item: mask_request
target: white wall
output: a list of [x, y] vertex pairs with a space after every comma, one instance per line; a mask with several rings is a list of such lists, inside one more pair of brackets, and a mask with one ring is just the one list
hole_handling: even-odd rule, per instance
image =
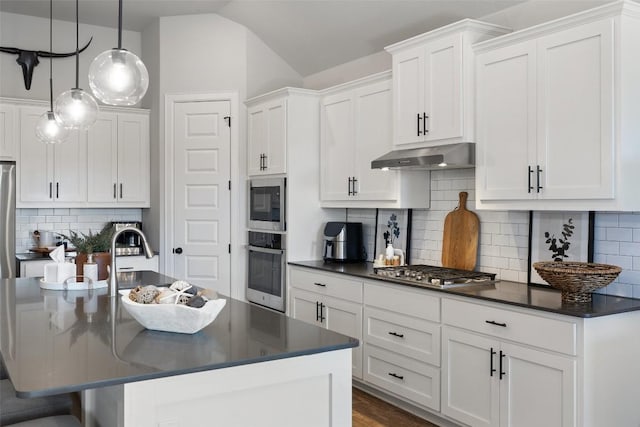
[[275, 90], [283, 87], [302, 87], [302, 77], [287, 63], [282, 58], [276, 54], [259, 38], [252, 32], [247, 30], [247, 98], [249, 98]]
[[319, 90], [347, 82], [376, 73], [385, 71], [392, 68], [391, 55], [385, 51], [381, 51], [374, 54], [359, 58], [354, 60], [305, 77], [303, 83], [304, 88]]
[[[161, 242], [166, 221], [164, 207], [165, 203], [164, 168], [165, 161], [164, 110], [165, 94], [237, 92], [239, 101], [237, 117], [231, 123], [238, 131], [238, 143], [232, 146], [231, 173], [232, 185], [232, 244], [237, 252], [232, 252], [232, 296], [242, 298], [244, 291], [246, 264], [243, 246], [246, 242], [246, 109], [243, 103], [248, 96], [276, 89], [284, 85], [300, 85], [302, 80], [283, 60], [243, 26], [215, 14], [198, 15], [166, 17], [160, 18], [157, 26], [151, 25], [143, 31], [142, 38], [145, 51], [143, 57], [148, 58], [150, 63], [157, 64], [157, 76], [151, 76], [152, 83], [157, 82], [157, 98], [151, 97], [152, 118], [151, 122], [158, 131], [156, 140], [152, 139], [152, 161], [160, 167], [152, 170], [152, 207], [144, 213], [145, 229], [149, 224], [152, 241]], [[161, 254], [168, 254], [168, 249], [159, 244]], [[161, 256], [161, 269], [164, 261]]]
[[[0, 16], [0, 44], [4, 47], [13, 47], [31, 50], [49, 50], [49, 19], [2, 12]], [[0, 53], [0, 96], [28, 99], [49, 100], [49, 59], [40, 58], [40, 64], [34, 68], [32, 85], [29, 91], [25, 90], [21, 68], [16, 62], [17, 55]], [[93, 35], [93, 40], [88, 48], [80, 54], [80, 68], [79, 79], [80, 87], [89, 91], [88, 74], [89, 65], [98, 54], [117, 45], [117, 29], [81, 24], [79, 28], [80, 33], [79, 42], [81, 48]], [[75, 86], [75, 57], [53, 59], [54, 99], [61, 93]], [[58, 52], [75, 52], [76, 41], [75, 23], [65, 21], [53, 20], [53, 51]], [[123, 30], [123, 47], [137, 54], [141, 53], [141, 33]]]

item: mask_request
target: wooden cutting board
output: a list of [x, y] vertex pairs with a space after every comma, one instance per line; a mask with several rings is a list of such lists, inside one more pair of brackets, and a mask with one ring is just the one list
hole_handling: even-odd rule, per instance
[[467, 270], [474, 270], [476, 263], [479, 232], [479, 221], [478, 217], [474, 212], [467, 210], [466, 205], [468, 194], [467, 192], [459, 192], [459, 205], [445, 217], [443, 237], [442, 257], [441, 259], [443, 267]]

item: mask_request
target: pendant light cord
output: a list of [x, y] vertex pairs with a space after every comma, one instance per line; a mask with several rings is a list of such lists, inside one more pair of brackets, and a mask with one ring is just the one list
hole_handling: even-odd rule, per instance
[[78, 3], [79, 5], [79, 0], [76, 0], [76, 70], [75, 89], [79, 88], [79, 44], [78, 46], [79, 40], [79, 8]]
[[118, 49], [121, 50], [122, 48], [122, 18], [123, 0], [119, 0], [118, 24]]
[[[53, 112], [53, 91], [52, 68], [52, 59], [53, 55], [50, 55], [49, 58], [50, 67], [49, 65], [50, 76], [49, 80], [50, 86], [50, 111]], [[50, 0], [50, 47], [49, 51], [53, 53], [52, 44], [52, 4], [53, 0]]]

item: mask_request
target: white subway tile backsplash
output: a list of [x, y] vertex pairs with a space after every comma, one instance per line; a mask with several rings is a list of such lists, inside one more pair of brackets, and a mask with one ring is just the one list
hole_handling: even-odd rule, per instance
[[620, 242], [614, 241], [609, 241], [603, 240], [601, 241], [594, 242], [594, 252], [599, 254], [616, 255], [620, 254]]
[[86, 233], [99, 231], [107, 222], [116, 221], [141, 221], [142, 215], [141, 209], [92, 209], [44, 208], [36, 209], [16, 209], [16, 253], [24, 253], [34, 246], [33, 231], [38, 230], [48, 230], [68, 235], [70, 230]]
[[615, 213], [599, 213], [595, 219], [595, 227], [618, 227], [618, 222], [619, 214]]
[[620, 250], [619, 254], [622, 255], [640, 256], [640, 243], [636, 242], [633, 243], [629, 242], [620, 242], [619, 245]]
[[630, 228], [621, 228], [608, 227], [606, 230], [606, 240], [610, 241], [631, 242], [633, 239], [633, 230]]

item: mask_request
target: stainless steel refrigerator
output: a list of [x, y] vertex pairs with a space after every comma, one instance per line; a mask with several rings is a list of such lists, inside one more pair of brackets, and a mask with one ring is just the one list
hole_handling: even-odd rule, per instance
[[16, 230], [15, 226], [16, 218], [16, 163], [8, 161], [0, 161], [0, 279], [5, 278], [16, 278], [16, 259], [15, 255], [16, 239]]

